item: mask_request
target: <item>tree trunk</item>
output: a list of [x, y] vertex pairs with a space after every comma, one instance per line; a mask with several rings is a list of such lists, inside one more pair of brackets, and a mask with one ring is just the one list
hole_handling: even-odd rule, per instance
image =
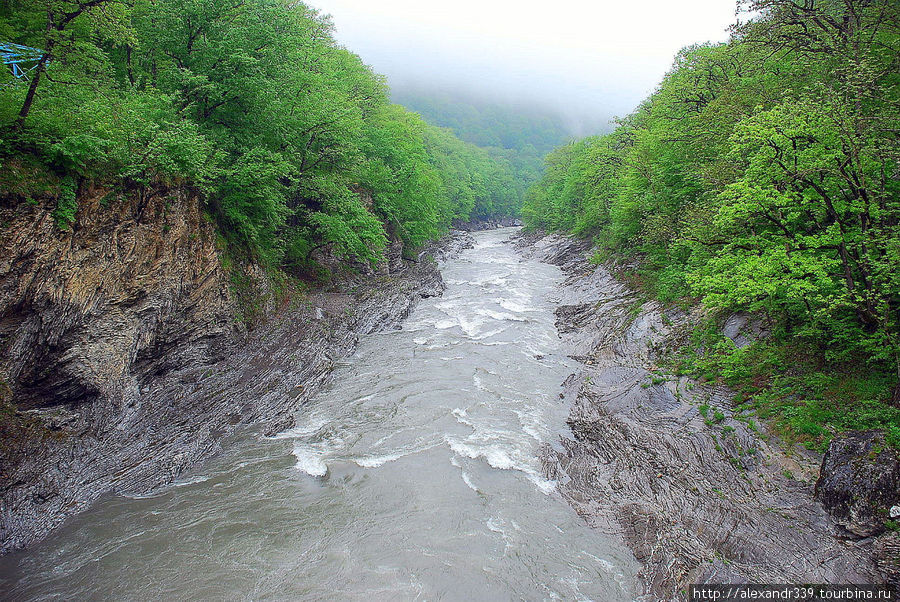
[[31, 109], [40, 79], [46, 64], [46, 53], [40, 60], [30, 84], [23, 104], [18, 115], [17, 120], [15, 125], [15, 129], [21, 129]]
[[132, 49], [131, 45], [126, 45], [126, 64], [127, 76], [132, 87], [135, 85], [135, 79], [133, 70], [132, 59]]
[[892, 398], [891, 402], [894, 407], [900, 408], [900, 352], [894, 352], [897, 353], [896, 360], [897, 376], [898, 380], [896, 385], [893, 391]]

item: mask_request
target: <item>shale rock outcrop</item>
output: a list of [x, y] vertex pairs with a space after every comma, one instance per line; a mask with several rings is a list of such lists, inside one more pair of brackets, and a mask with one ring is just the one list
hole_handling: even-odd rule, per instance
[[[564, 396], [571, 405], [569, 423], [574, 437], [561, 439], [562, 451], [546, 450], [544, 461], [548, 477], [558, 480], [561, 493], [593, 527], [622, 536], [643, 566], [641, 573], [649, 600], [682, 600], [690, 583], [881, 583], [887, 578], [873, 557], [872, 542], [840, 539], [841, 528], [812, 494], [819, 469], [818, 457], [799, 450], [788, 457], [773, 437], [763, 437], [765, 426], [733, 407], [734, 394], [723, 387], [669, 374], [658, 366], [664, 350], [679, 343], [691, 316], [647, 300], [615, 278], [608, 268], [589, 263], [590, 245], [583, 241], [533, 234], [519, 240], [521, 251], [562, 267], [567, 277], [558, 294], [557, 327], [581, 367], [564, 382]], [[727, 323], [727, 335], [739, 341], [765, 335], [760, 325], [742, 316]]]
[[0, 335], [4, 343], [0, 374], [12, 389], [18, 409], [29, 409], [86, 404], [140, 386], [135, 374], [155, 375], [209, 354], [218, 341], [232, 330], [233, 306], [218, 255], [213, 225], [202, 217], [198, 200], [184, 189], [147, 192], [123, 201], [108, 198], [105, 190], [89, 192], [81, 201], [78, 220], [68, 232], [57, 228], [50, 205], [17, 204], [0, 209], [0, 220], [4, 225], [0, 239]]
[[261, 272], [248, 265], [243, 275], [256, 287], [255, 305], [270, 318], [249, 332], [222, 258], [213, 225], [204, 218], [199, 199], [189, 191], [165, 189], [117, 197], [100, 190], [83, 195], [72, 231], [60, 231], [52, 217], [53, 204], [14, 203], [0, 207], [0, 341], [0, 552], [32, 543], [106, 493], [144, 494], [173, 481], [186, 469], [215, 453], [231, 431], [251, 425], [270, 432], [289, 425], [290, 416], [326, 381], [337, 359], [352, 352], [360, 334], [396, 327], [420, 298], [440, 294], [444, 286], [433, 258], [471, 244], [462, 232], [413, 261], [398, 260], [378, 273], [345, 278], [331, 287], [289, 299], [277, 308]]

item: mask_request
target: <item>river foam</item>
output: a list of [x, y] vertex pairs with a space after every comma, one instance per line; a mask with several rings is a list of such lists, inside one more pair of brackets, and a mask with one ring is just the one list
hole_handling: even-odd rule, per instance
[[503, 240], [509, 233], [479, 232], [475, 249], [442, 267], [446, 290], [442, 298], [423, 299], [400, 330], [362, 337], [355, 355], [338, 364], [322, 391], [297, 410], [294, 427], [269, 438], [252, 434], [195, 474], [151, 498], [133, 500], [118, 498], [79, 518], [55, 549], [32, 551], [18, 587], [36, 599], [193, 599], [504, 600], [509, 599], [634, 600], [634, 557], [613, 538], [589, 528], [559, 494], [538, 456], [567, 433], [568, 408], [558, 398], [561, 383], [571, 371], [556, 331], [550, 293], [562, 277], [557, 267], [521, 260]]

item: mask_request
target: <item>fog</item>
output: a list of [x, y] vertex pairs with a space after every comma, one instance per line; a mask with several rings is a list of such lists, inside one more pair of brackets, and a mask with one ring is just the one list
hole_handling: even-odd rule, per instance
[[627, 114], [652, 91], [669, 67], [678, 50], [689, 43], [727, 40], [727, 27], [735, 20], [734, 0], [559, 0], [539, 3], [529, 0], [458, 0], [440, 3], [416, 0], [310, 0], [311, 5], [332, 16], [338, 40], [388, 79], [392, 88], [435, 88], [458, 92], [468, 96], [550, 108], [567, 118], [575, 134], [597, 129], [614, 116]]

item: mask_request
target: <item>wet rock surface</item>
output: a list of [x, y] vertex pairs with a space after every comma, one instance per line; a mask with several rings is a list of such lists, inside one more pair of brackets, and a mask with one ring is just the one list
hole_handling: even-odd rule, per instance
[[[34, 542], [106, 493], [144, 494], [172, 482], [186, 469], [216, 453], [229, 434], [245, 426], [277, 431], [290, 423], [290, 416], [327, 380], [336, 360], [353, 351], [360, 335], [396, 327], [420, 298], [442, 294], [443, 283], [434, 258], [397, 262], [380, 274], [348, 278], [326, 291], [312, 293], [275, 312], [269, 321], [248, 333], [235, 322], [236, 308], [217, 252], [213, 226], [202, 218], [196, 198], [167, 194], [104, 208], [99, 197], [82, 203], [74, 233], [59, 233], [50, 215], [51, 207], [19, 205], [2, 209], [4, 224], [0, 270], [0, 331], [4, 345], [0, 359], [0, 401], [9, 419], [0, 423], [0, 551], [6, 552]], [[472, 241], [462, 232], [427, 251], [432, 258], [460, 251]]]
[[860, 538], [880, 534], [886, 530], [885, 522], [891, 519], [891, 508], [900, 505], [900, 458], [895, 450], [888, 446], [883, 431], [856, 431], [843, 434], [833, 439], [823, 459], [820, 476], [815, 486], [815, 494], [839, 525], [845, 530], [848, 537]]
[[[657, 302], [646, 301], [611, 275], [605, 267], [589, 264], [590, 244], [540, 233], [523, 236], [517, 243], [521, 252], [561, 266], [568, 277], [558, 294], [557, 326], [561, 336], [568, 340], [581, 367], [564, 382], [564, 397], [572, 406], [569, 421], [574, 438], [561, 440], [564, 452], [546, 451], [545, 468], [574, 508], [595, 528], [621, 535], [644, 566], [641, 573], [649, 600], [681, 599], [690, 583], [880, 583], [886, 579], [873, 557], [872, 541], [839, 539], [842, 529], [813, 496], [820, 458], [798, 449], [789, 456], [771, 439], [759, 436], [763, 426], [733, 410], [733, 393], [722, 387], [664, 373], [657, 365], [661, 350], [676, 343], [690, 315], [664, 311]], [[734, 338], [760, 336], [762, 328], [743, 315], [727, 326]]]

